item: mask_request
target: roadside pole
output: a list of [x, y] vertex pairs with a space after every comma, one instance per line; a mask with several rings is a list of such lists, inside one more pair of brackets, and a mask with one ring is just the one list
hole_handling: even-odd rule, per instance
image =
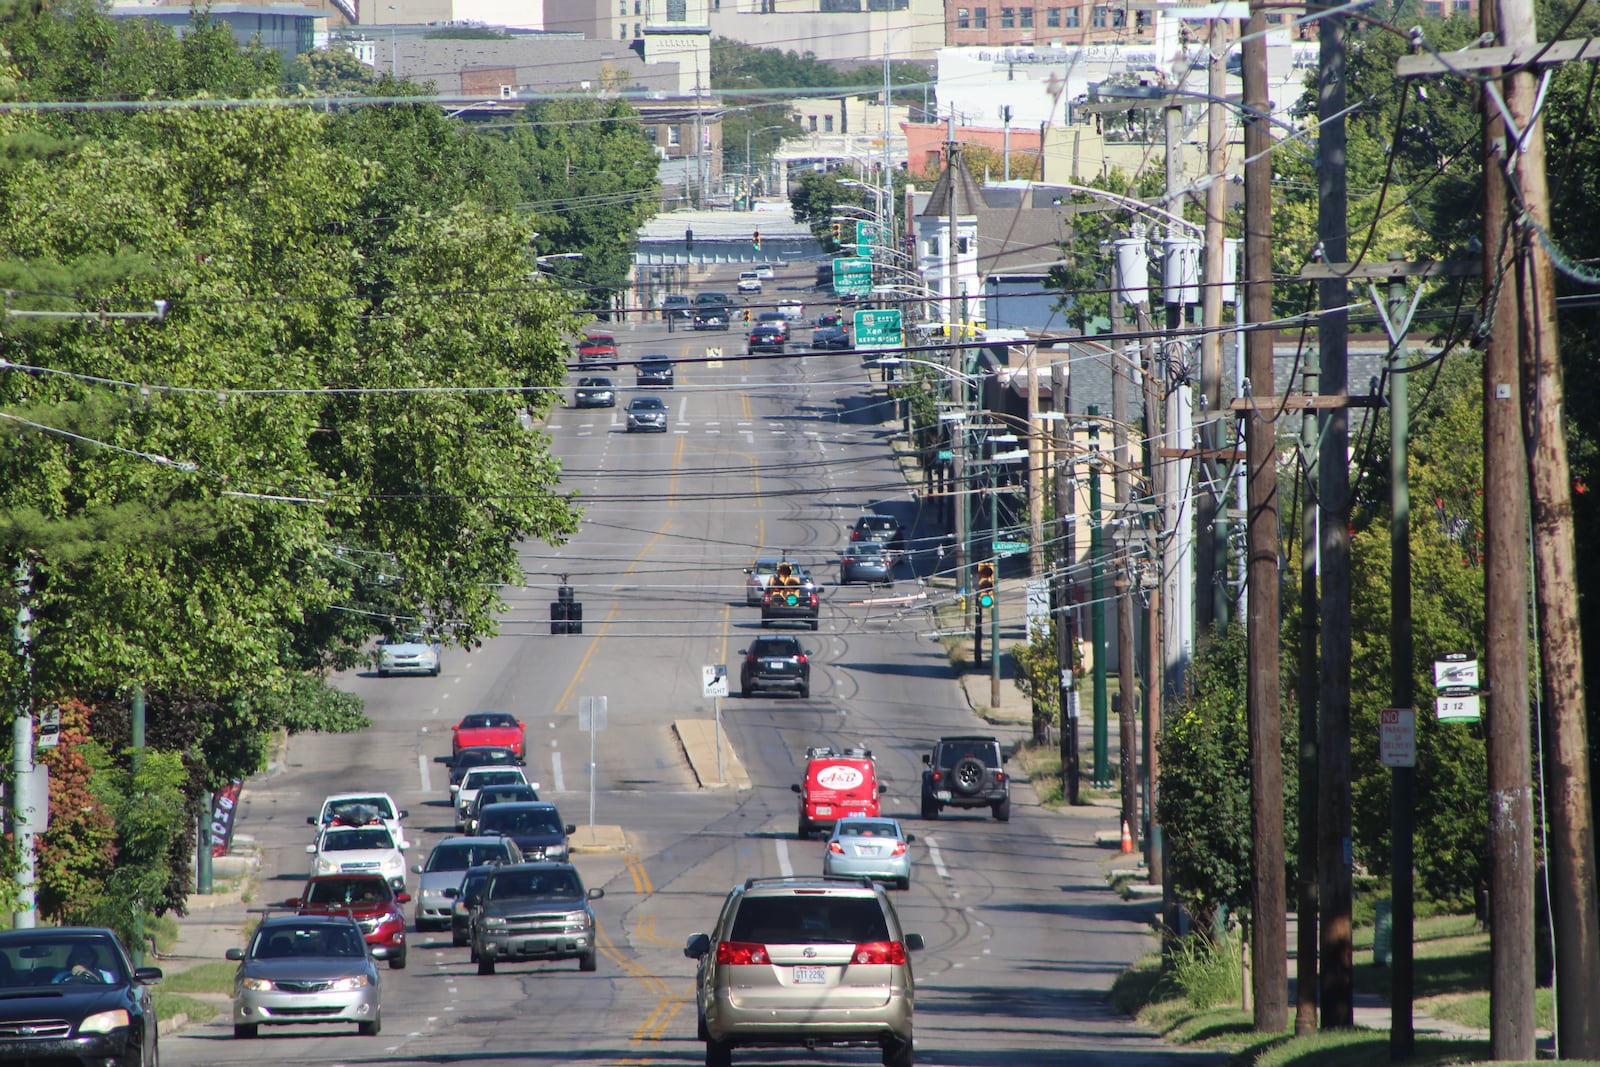
[[596, 735], [607, 728], [607, 696], [586, 696], [579, 699], [579, 729], [589, 732], [590, 752], [588, 765], [589, 783], [589, 828], [594, 828], [596, 815]]
[[13, 731], [13, 775], [11, 821], [18, 865], [17, 876], [18, 904], [11, 925], [17, 929], [34, 929], [37, 923], [35, 887], [36, 864], [34, 812], [38, 804], [32, 793], [34, 761], [34, 721], [32, 715], [31, 599], [32, 587], [32, 568], [25, 560], [18, 563], [14, 572], [14, 588], [17, 595], [18, 607], [14, 623], [14, 649], [22, 664], [15, 697]]
[[[1094, 706], [1094, 767], [1092, 783], [1097, 788], [1110, 787], [1108, 740], [1107, 654], [1108, 648], [1105, 605], [1104, 546], [1101, 480], [1104, 465], [1099, 454], [1099, 428], [1097, 422], [1091, 422], [1089, 428], [1089, 517], [1091, 568], [1091, 622], [1094, 651], [1093, 680]], [[1099, 415], [1099, 407], [1090, 405], [1086, 412], [1091, 418]]]

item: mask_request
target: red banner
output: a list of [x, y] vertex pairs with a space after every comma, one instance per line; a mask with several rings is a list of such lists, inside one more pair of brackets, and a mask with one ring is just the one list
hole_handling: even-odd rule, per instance
[[209, 822], [210, 839], [213, 857], [226, 856], [231, 846], [235, 817], [243, 782], [236, 779], [213, 795], [213, 802]]

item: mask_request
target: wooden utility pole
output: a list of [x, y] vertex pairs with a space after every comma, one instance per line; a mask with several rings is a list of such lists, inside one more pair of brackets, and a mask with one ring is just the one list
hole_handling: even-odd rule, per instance
[[[1354, 1024], [1350, 683], [1351, 629], [1348, 456], [1347, 363], [1348, 315], [1348, 285], [1342, 276], [1319, 282], [1320, 395], [1335, 398], [1322, 417], [1318, 471], [1320, 542], [1321, 687], [1319, 693], [1319, 934], [1320, 1020], [1322, 1028], [1347, 1028]], [[1319, 20], [1320, 49], [1317, 163], [1319, 178], [1318, 237], [1324, 261], [1343, 262], [1347, 254], [1345, 91], [1345, 20], [1343, 15], [1325, 14]]]
[[1226, 265], [1224, 259], [1226, 184], [1223, 174], [1226, 162], [1225, 67], [1229, 23], [1221, 18], [1209, 22], [1208, 63], [1207, 153], [1204, 240], [1202, 311], [1203, 333], [1200, 352], [1200, 403], [1201, 487], [1196, 506], [1196, 647], [1204, 647], [1214, 630], [1228, 625], [1229, 601], [1223, 576], [1226, 569], [1226, 529], [1216, 488], [1230, 464], [1212, 459], [1213, 452], [1222, 447], [1225, 418], [1222, 390], [1223, 336], [1221, 328]]
[[[1279, 607], [1277, 462], [1276, 425], [1269, 409], [1247, 410], [1245, 436], [1248, 472], [1247, 553], [1249, 672], [1247, 686], [1248, 743], [1252, 801], [1251, 980], [1254, 1025], [1258, 1032], [1279, 1033], [1287, 1024], [1287, 994], [1281, 741], [1279, 721]], [[1272, 188], [1265, 0], [1252, 0], [1242, 59], [1246, 163], [1245, 188], [1245, 320], [1255, 325], [1272, 320], [1271, 211]], [[1251, 404], [1267, 404], [1274, 394], [1273, 333], [1266, 329], [1254, 329], [1246, 337]]]
[[[1508, 125], [1520, 131], [1515, 173], [1524, 216], [1517, 229], [1516, 277], [1521, 305], [1520, 330], [1523, 429], [1527, 444], [1544, 697], [1552, 726], [1547, 754], [1549, 845], [1557, 997], [1557, 1053], [1562, 1059], [1600, 1059], [1600, 953], [1585, 694], [1564, 399], [1552, 263], [1535, 230], [1552, 233], [1545, 172], [1543, 121], [1535, 114], [1538, 75], [1525, 68], [1511, 77], [1506, 95]], [[1508, 46], [1537, 46], [1532, 0], [1498, 0], [1503, 39]]]
[[1057, 640], [1058, 688], [1060, 730], [1060, 757], [1063, 779], [1063, 794], [1069, 804], [1079, 805], [1081, 782], [1078, 743], [1078, 708], [1075, 685], [1076, 617], [1072, 594], [1071, 573], [1076, 557], [1075, 508], [1075, 484], [1069, 458], [1071, 441], [1068, 366], [1063, 359], [1052, 363], [1052, 404], [1059, 416], [1053, 424], [1055, 499], [1058, 530], [1054, 590], [1052, 598]]
[[[1125, 342], [1116, 340], [1109, 360], [1112, 388], [1112, 419], [1115, 462], [1114, 493], [1122, 537], [1114, 587], [1116, 591], [1119, 688], [1120, 793], [1123, 824], [1142, 834], [1137, 793], [1139, 751], [1136, 725], [1138, 712], [1133, 596], [1138, 584], [1131, 548], [1133, 543], [1131, 457], [1128, 432], [1129, 409]], [[1112, 337], [1119, 337], [1123, 331], [1124, 309], [1120, 276], [1113, 288], [1110, 303]]]
[[[1305, 467], [1301, 489], [1300, 632], [1298, 700], [1297, 921], [1296, 999], [1294, 1028], [1297, 1036], [1310, 1036], [1317, 1028], [1318, 879], [1317, 874], [1318, 844], [1317, 826], [1318, 800], [1318, 649], [1319, 617], [1317, 507], [1314, 489], [1317, 463], [1316, 418], [1308, 408], [1301, 419], [1301, 446]], [[1316, 356], [1312, 355], [1305, 371], [1304, 393], [1313, 393], [1318, 372]]]
[[[1148, 588], [1145, 627], [1147, 652], [1144, 693], [1146, 749], [1145, 756], [1150, 784], [1148, 800], [1152, 814], [1147, 864], [1152, 884], [1163, 885], [1162, 911], [1164, 938], [1175, 937], [1179, 929], [1177, 896], [1167, 873], [1164, 836], [1159, 816], [1160, 781], [1158, 752], [1154, 740], [1161, 732], [1165, 704], [1163, 696], [1165, 664], [1162, 633], [1165, 604], [1159, 579]], [[1143, 468], [1149, 492], [1147, 533], [1152, 549], [1157, 543], [1159, 504], [1166, 490], [1166, 465], [1156, 462], [1156, 443], [1161, 439], [1163, 407], [1159, 383], [1162, 379], [1147, 297], [1142, 294], [1136, 306], [1137, 328], [1146, 338], [1143, 357]], [[1152, 558], [1159, 560], [1159, 552], [1152, 551]]]
[[[1487, 734], [1488, 834], [1490, 878], [1490, 1058], [1499, 1061], [1531, 1061], [1536, 1057], [1535, 866], [1529, 713], [1527, 538], [1527, 461], [1519, 406], [1517, 306], [1512, 251], [1506, 235], [1505, 122], [1487, 94], [1479, 94], [1483, 110], [1483, 270], [1488, 330], [1483, 363], [1484, 442], [1485, 666], [1489, 685]], [[1480, 4], [1480, 26], [1488, 39], [1497, 39], [1498, 13], [1493, 2]]]

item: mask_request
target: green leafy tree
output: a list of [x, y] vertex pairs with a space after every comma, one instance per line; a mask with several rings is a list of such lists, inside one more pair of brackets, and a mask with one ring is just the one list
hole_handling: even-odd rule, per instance
[[[1062, 263], [1051, 268], [1047, 285], [1063, 293], [1062, 310], [1073, 329], [1084, 330], [1109, 315], [1109, 291], [1114, 283], [1115, 258], [1111, 242], [1131, 235], [1127, 209], [1075, 211], [1070, 215], [1071, 235], [1063, 249]], [[1077, 180], [1073, 183], [1136, 199], [1154, 199], [1164, 186], [1164, 177], [1147, 170], [1134, 177], [1115, 169], [1104, 174]], [[1088, 193], [1073, 193], [1064, 201], [1070, 212], [1073, 205], [1095, 209], [1108, 203]], [[1151, 269], [1152, 302], [1159, 301], [1160, 270]]]
[[312, 49], [293, 58], [284, 66], [283, 85], [302, 88], [310, 92], [323, 95], [354, 94], [364, 92], [369, 88], [375, 77], [373, 69], [344, 48]]

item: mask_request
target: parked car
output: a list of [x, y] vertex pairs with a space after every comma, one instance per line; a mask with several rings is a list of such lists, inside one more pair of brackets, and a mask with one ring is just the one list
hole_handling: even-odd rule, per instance
[[394, 891], [388, 879], [379, 874], [341, 874], [313, 877], [308, 880], [299, 896], [285, 901], [284, 906], [295, 910], [302, 915], [348, 915], [355, 920], [373, 957], [388, 962], [391, 969], [404, 969], [407, 963], [406, 920], [403, 905], [412, 899], [407, 893]]
[[796, 878], [750, 878], [730, 892], [711, 931], [689, 936], [683, 954], [697, 961], [695, 988], [698, 1033], [705, 1046], [706, 1067], [730, 1067], [733, 1049], [747, 1045], [819, 1046], [877, 1044], [886, 1067], [911, 1067], [914, 1061], [914, 981], [908, 953], [924, 947], [921, 935], [905, 932], [884, 888], [864, 879]]
[[425, 863], [416, 865], [412, 869], [420, 878], [415, 899], [414, 919], [418, 932], [450, 926], [454, 901], [444, 891], [460, 885], [463, 872], [475, 866], [521, 862], [523, 857], [515, 842], [505, 837], [455, 836], [446, 838], [436, 844]]
[[828, 746], [811, 746], [806, 751], [807, 762], [802, 781], [790, 787], [800, 798], [797, 835], [802, 841], [819, 829], [827, 828], [839, 819], [853, 815], [876, 816], [880, 814], [880, 795], [888, 790], [877, 780], [875, 762], [870, 750], [862, 748], [835, 749]]
[[510, 802], [483, 807], [479, 817], [480, 833], [485, 836], [502, 835], [514, 841], [527, 860], [563, 860], [569, 856], [569, 837], [577, 831], [575, 825], [564, 823], [556, 806], [547, 802]]
[[685, 294], [667, 294], [662, 300], [662, 311], [664, 316], [674, 321], [692, 321], [693, 315], [693, 304], [689, 296]]
[[670, 357], [664, 354], [647, 354], [640, 357], [636, 370], [636, 385], [640, 387], [658, 386], [673, 387], [675, 376], [674, 365]]
[[306, 823], [320, 830], [332, 826], [363, 826], [379, 823], [387, 827], [398, 843], [406, 844], [408, 839], [401, 821], [409, 816], [408, 810], [399, 809], [390, 794], [373, 792], [348, 792], [326, 796], [317, 815], [308, 817]]
[[406, 870], [403, 854], [406, 846], [397, 843], [387, 828], [379, 824], [359, 827], [332, 826], [319, 834], [315, 843], [306, 846], [306, 853], [312, 856], [311, 873], [313, 877], [334, 874], [381, 874], [397, 889], [404, 889]]
[[84, 927], [44, 927], [0, 931], [0, 1063], [155, 1064], [159, 1061], [159, 1030], [150, 987], [162, 981], [163, 971], [156, 967], [135, 967], [119, 937], [109, 929]]
[[871, 584], [894, 585], [893, 570], [894, 561], [889, 551], [883, 544], [873, 541], [856, 541], [843, 550], [840, 560], [839, 584], [844, 585], [860, 582]]
[[577, 408], [602, 407], [614, 407], [616, 402], [614, 385], [610, 378], [602, 376], [589, 376], [580, 378], [574, 392], [573, 406]]
[[757, 323], [749, 332], [747, 340], [747, 350], [752, 353], [763, 351], [781, 353], [785, 351], [786, 340], [783, 331], [771, 323]]
[[739, 651], [743, 659], [740, 670], [740, 697], [749, 698], [760, 688], [779, 688], [795, 691], [802, 699], [810, 696], [810, 667], [808, 653], [802, 648], [798, 637], [773, 635], [756, 637], [748, 648]]
[[502, 747], [510, 749], [519, 760], [524, 755], [525, 725], [509, 712], [485, 711], [466, 714], [460, 722], [452, 727], [452, 755], [459, 754], [464, 748], [479, 747]]
[[424, 674], [438, 676], [441, 670], [442, 644], [435, 638], [420, 631], [412, 631], [383, 639], [378, 646], [378, 663], [377, 670], [380, 677], [387, 677], [393, 674]]
[[487, 787], [521, 784], [537, 784], [529, 783], [522, 768], [517, 766], [485, 766], [471, 769], [465, 774], [455, 790], [454, 802], [456, 807], [455, 826], [458, 831], [464, 830], [475, 800], [480, 790]]
[[852, 346], [847, 330], [843, 326], [835, 325], [813, 328], [810, 345], [813, 349], [849, 350]]
[[626, 428], [628, 432], [646, 431], [667, 432], [667, 411], [665, 403], [658, 396], [640, 396], [631, 399], [626, 409]]
[[479, 895], [480, 901], [472, 921], [473, 951], [480, 975], [494, 975], [498, 964], [529, 960], [578, 959], [580, 971], [591, 972], [597, 969], [596, 921], [590, 902], [605, 895], [601, 887], [585, 890], [577, 870], [571, 864], [546, 862], [492, 868]]
[[578, 350], [580, 365], [617, 369], [618, 351], [614, 335], [607, 334], [592, 333], [585, 336], [579, 343]]
[[492, 804], [531, 801], [538, 801], [540, 798], [534, 785], [530, 783], [513, 783], [504, 785], [493, 785], [482, 787], [474, 800], [466, 820], [465, 832], [469, 834], [478, 834], [482, 809]]
[[910, 889], [911, 859], [909, 847], [915, 840], [914, 835], [906, 833], [896, 819], [881, 817], [846, 817], [836, 822], [823, 857], [823, 874], [831, 876], [862, 877], [893, 885], [902, 890]]
[[741, 293], [761, 293], [763, 289], [762, 280], [756, 271], [742, 271], [739, 275], [736, 288]]
[[232, 1019], [235, 1039], [257, 1038], [260, 1026], [354, 1023], [361, 1035], [372, 1036], [381, 1032], [381, 992], [379, 972], [355, 921], [347, 915], [310, 916], [276, 915], [266, 917], [256, 928], [246, 949], [228, 948], [226, 958], [239, 963], [234, 980]]

